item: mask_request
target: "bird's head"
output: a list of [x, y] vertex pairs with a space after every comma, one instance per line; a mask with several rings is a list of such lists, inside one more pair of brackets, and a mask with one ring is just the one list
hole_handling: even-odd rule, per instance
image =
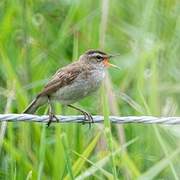
[[106, 53], [99, 50], [88, 50], [88, 51], [84, 53], [84, 54], [80, 56], [80, 61], [82, 61], [89, 64], [99, 67], [105, 68], [106, 67], [112, 67], [119, 68], [119, 67], [113, 64], [109, 63], [109, 60], [113, 57], [118, 56], [116, 55], [109, 55]]

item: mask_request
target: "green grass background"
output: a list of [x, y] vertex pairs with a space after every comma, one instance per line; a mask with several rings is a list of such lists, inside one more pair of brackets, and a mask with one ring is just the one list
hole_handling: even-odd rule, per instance
[[[122, 70], [110, 69], [104, 84], [98, 93], [79, 102], [77, 104], [93, 114], [103, 114], [105, 118], [105, 123], [101, 125], [94, 124], [90, 130], [87, 125], [75, 124], [54, 124], [48, 129], [45, 124], [35, 123], [0, 123], [0, 180], [17, 179], [103, 179], [180, 179], [180, 126], [172, 126], [134, 124], [120, 125], [111, 125], [108, 118], [108, 114], [127, 116], [132, 115], [179, 116], [180, 96], [180, 6], [179, 0], [101, 0], [95, 1], [85, 0], [0, 0], [0, 113], [20, 113], [42, 88], [56, 70], [78, 58], [80, 54], [89, 49], [102, 49], [109, 53], [121, 53], [120, 57], [114, 59], [113, 63], [119, 66]], [[55, 105], [57, 114], [75, 115], [77, 112], [56, 103]], [[45, 107], [37, 113], [44, 114]]]

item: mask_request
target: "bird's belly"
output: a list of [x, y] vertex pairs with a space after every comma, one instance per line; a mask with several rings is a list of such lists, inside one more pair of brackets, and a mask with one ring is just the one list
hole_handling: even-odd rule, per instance
[[97, 73], [92, 73], [92, 75], [87, 78], [82, 78], [81, 76], [76, 79], [71, 85], [67, 85], [67, 86], [61, 88], [52, 95], [52, 99], [60, 101], [60, 103], [65, 104], [71, 104], [83, 98], [91, 93], [95, 92], [99, 87], [104, 77], [104, 73], [99, 74]]

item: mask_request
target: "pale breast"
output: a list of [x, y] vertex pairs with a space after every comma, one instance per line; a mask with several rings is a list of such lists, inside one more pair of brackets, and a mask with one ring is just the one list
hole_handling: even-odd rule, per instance
[[74, 80], [72, 84], [61, 88], [53, 94], [52, 94], [51, 98], [54, 100], [57, 100], [61, 102], [59, 103], [66, 104], [71, 104], [77, 101], [94, 92], [100, 87], [101, 83], [105, 76], [105, 74], [104, 70], [94, 70], [92, 71], [87, 73], [87, 72], [82, 73]]

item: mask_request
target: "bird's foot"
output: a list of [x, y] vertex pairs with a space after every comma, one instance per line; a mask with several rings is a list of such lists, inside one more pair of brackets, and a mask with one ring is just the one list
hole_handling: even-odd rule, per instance
[[72, 108], [81, 112], [84, 116], [84, 121], [82, 122], [83, 124], [88, 123], [89, 123], [89, 128], [91, 128], [91, 123], [95, 123], [94, 122], [93, 118], [91, 114], [81, 109], [70, 104], [68, 106]]
[[48, 128], [49, 127], [53, 120], [53, 118], [56, 119], [56, 122], [59, 122], [59, 119], [54, 115], [56, 114], [50, 113], [49, 114], [49, 120], [47, 124]]
[[91, 128], [91, 124], [95, 122], [94, 121], [93, 118], [91, 114], [85, 111], [82, 112], [84, 116], [84, 121], [82, 122], [83, 124], [88, 123], [89, 123], [89, 128]]

